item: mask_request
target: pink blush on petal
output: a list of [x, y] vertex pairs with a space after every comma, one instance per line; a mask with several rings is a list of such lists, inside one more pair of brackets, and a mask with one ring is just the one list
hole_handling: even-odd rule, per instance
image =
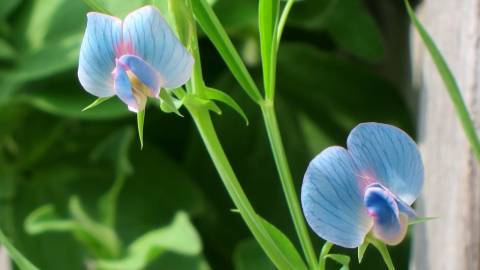
[[378, 182], [375, 177], [374, 174], [366, 171], [362, 171], [364, 172], [360, 172], [357, 176], [357, 179], [361, 193], [362, 194], [364, 194], [366, 190], [366, 188], [370, 185]]
[[131, 42], [122, 41], [118, 46], [117, 45], [115, 56], [116, 54], [116, 58], [120, 58], [122, 56], [127, 54], [131, 54], [136, 55], [134, 51], [133, 46]]

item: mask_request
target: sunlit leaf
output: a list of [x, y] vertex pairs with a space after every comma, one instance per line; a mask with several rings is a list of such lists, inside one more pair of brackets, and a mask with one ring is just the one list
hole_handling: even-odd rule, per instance
[[25, 221], [25, 230], [30, 234], [34, 235], [43, 233], [48, 232], [71, 232], [78, 228], [76, 222], [72, 220], [66, 219], [61, 219], [56, 213], [53, 205], [46, 205], [37, 209], [30, 214]]
[[102, 269], [109, 270], [124, 270], [122, 269], [136, 270], [144, 269], [150, 262], [167, 251], [189, 256], [198, 255], [201, 251], [202, 247], [200, 238], [194, 227], [190, 222], [186, 213], [179, 212], [175, 217], [172, 223], [166, 227], [149, 232], [137, 239], [129, 246], [127, 256], [119, 260], [103, 260], [98, 262], [97, 266]]
[[120, 251], [120, 241], [115, 233], [112, 229], [93, 220], [85, 211], [78, 197], [73, 196], [70, 200], [69, 205], [69, 210], [73, 220], [76, 222], [79, 229], [75, 233], [77, 238], [84, 242], [95, 255], [101, 258], [110, 258], [118, 256]]

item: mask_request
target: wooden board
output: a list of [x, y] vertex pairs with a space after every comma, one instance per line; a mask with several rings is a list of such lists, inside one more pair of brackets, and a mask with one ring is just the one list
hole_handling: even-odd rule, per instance
[[[412, 30], [413, 83], [416, 88], [420, 90], [419, 139], [426, 170], [426, 178], [423, 195], [417, 203], [418, 215], [439, 216], [439, 220], [431, 221], [424, 225], [416, 225], [413, 242], [411, 269], [422, 270], [431, 269], [444, 270], [480, 269], [480, 178], [477, 162], [472, 153], [451, 101], [430, 57], [416, 33]], [[480, 120], [480, 0], [425, 0], [417, 9], [417, 13], [444, 55], [460, 85], [466, 103], [477, 125]]]

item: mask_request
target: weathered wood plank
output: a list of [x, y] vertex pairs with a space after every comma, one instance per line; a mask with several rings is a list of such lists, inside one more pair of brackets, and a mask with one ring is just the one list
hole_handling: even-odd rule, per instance
[[[444, 270], [480, 269], [480, 177], [477, 163], [468, 143], [448, 95], [431, 59], [417, 35], [413, 34], [412, 45], [414, 84], [421, 92], [419, 131], [421, 148], [426, 168], [426, 180], [423, 195], [416, 205], [420, 215], [441, 217], [424, 225], [417, 225], [414, 234], [411, 269], [423, 270], [427, 269]], [[480, 122], [480, 46], [480, 0], [425, 0], [417, 10], [417, 14], [433, 37], [452, 69], [461, 87], [464, 98], [477, 126]]]

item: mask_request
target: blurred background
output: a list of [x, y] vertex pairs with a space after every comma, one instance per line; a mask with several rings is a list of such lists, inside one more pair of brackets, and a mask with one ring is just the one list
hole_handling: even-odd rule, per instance
[[[82, 89], [76, 75], [79, 48], [85, 27], [87, 7], [81, 0], [0, 0], [0, 226], [20, 250], [40, 268], [49, 270], [86, 269], [92, 254], [82, 237], [42, 222], [41, 218], [52, 220], [53, 210], [26, 223], [27, 217], [38, 208], [48, 204], [54, 207], [56, 218], [68, 220], [72, 216], [71, 197], [75, 196], [91, 219], [97, 220], [101, 217], [102, 200], [116, 179], [125, 180], [125, 187], [120, 191], [115, 229], [124, 247], [148, 231], [168, 225], [179, 211], [187, 212], [204, 248], [200, 254], [192, 255], [166, 251], [154, 258], [147, 269], [209, 269], [263, 270], [274, 269], [254, 241], [237, 213], [231, 211], [233, 206], [186, 111], [183, 118], [161, 112], [158, 106], [149, 106], [145, 122], [145, 146], [141, 151], [136, 132], [136, 118], [118, 100], [112, 99], [89, 111], [80, 111], [95, 99]], [[408, 21], [402, 1], [346, 0], [303, 0], [294, 5], [285, 33], [278, 60], [277, 110], [287, 152], [296, 183], [299, 188], [306, 167], [311, 158], [326, 147], [335, 144], [344, 145], [348, 131], [360, 122], [375, 121], [397, 125], [415, 137], [417, 94], [409, 89]], [[273, 161], [259, 110], [239, 87], [210, 42], [201, 34], [200, 44], [203, 66], [207, 83], [232, 95], [246, 112], [251, 124], [247, 127], [239, 115], [222, 106], [223, 115], [213, 117], [219, 136], [241, 182], [257, 211], [289, 235], [291, 240], [298, 246]], [[257, 0], [216, 0], [212, 5], [260, 86], [260, 72], [257, 21]], [[352, 269], [386, 269], [376, 250], [368, 249], [363, 265], [356, 265], [356, 250], [342, 250], [336, 247], [335, 251], [352, 254]], [[150, 1], [134, 0], [126, 1], [104, 0], [106, 7], [120, 17]], [[404, 241], [401, 245], [390, 249], [397, 269], [407, 269], [410, 241]], [[313, 235], [318, 252], [322, 242]], [[180, 237], [182, 231], [174, 231], [172, 237]], [[332, 269], [340, 268], [333, 263], [328, 263]], [[161, 7], [164, 1], [156, 0]]]

